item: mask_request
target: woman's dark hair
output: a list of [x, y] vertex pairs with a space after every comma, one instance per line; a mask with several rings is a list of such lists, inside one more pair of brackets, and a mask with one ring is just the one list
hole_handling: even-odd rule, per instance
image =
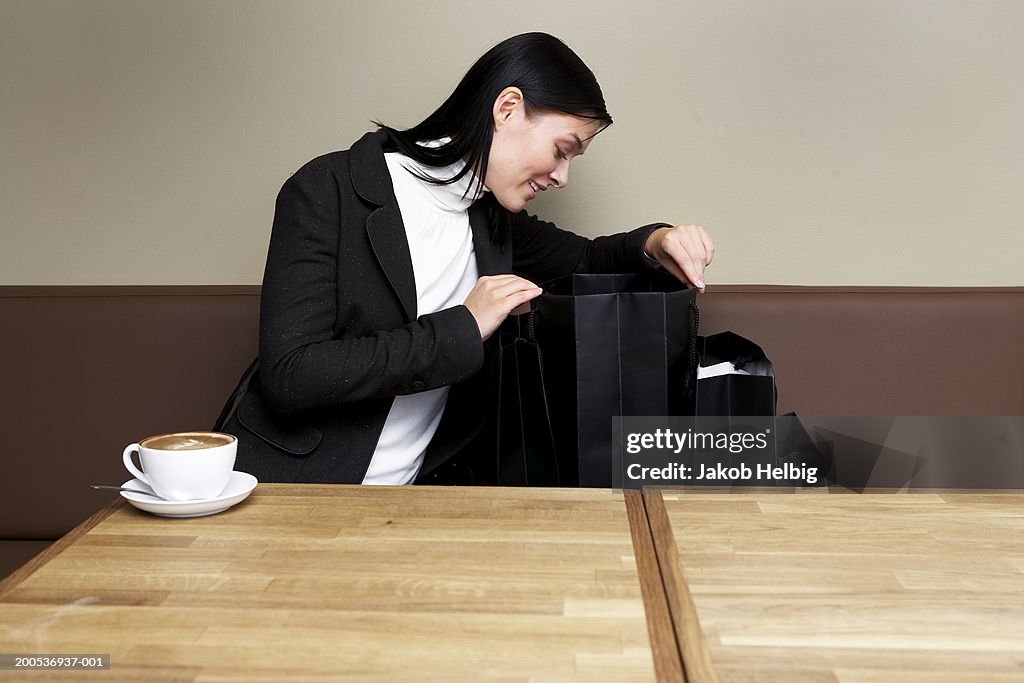
[[[416, 126], [400, 131], [377, 122], [396, 150], [425, 166], [444, 167], [465, 159], [466, 165], [457, 175], [447, 179], [422, 177], [427, 181], [439, 184], [454, 183], [471, 171], [476, 172], [476, 181], [467, 192], [477, 195], [486, 175], [493, 132], [492, 108], [497, 97], [506, 87], [517, 87], [522, 91], [526, 112], [557, 112], [600, 121], [602, 130], [612, 123], [599, 85], [593, 73], [564, 42], [546, 33], [532, 32], [508, 38], [490, 49], [474, 63], [448, 98], [437, 110]], [[427, 147], [416, 143], [447, 138], [451, 141], [438, 147]]]

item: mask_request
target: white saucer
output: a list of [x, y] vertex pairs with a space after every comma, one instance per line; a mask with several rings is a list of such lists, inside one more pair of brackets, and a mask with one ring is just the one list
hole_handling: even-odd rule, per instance
[[[215, 498], [184, 501], [170, 501], [143, 494], [121, 492], [121, 496], [136, 508], [164, 517], [182, 518], [206, 516], [224, 511], [247, 498], [259, 482], [254, 476], [245, 472], [233, 471], [227, 485], [221, 495]], [[145, 483], [134, 478], [126, 482], [121, 486], [149, 492], [153, 490]]]

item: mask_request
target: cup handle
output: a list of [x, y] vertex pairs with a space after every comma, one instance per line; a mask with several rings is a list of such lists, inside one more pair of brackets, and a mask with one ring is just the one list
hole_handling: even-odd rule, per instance
[[[132, 454], [138, 452], [140, 447], [138, 443], [134, 443], [126, 447], [123, 453], [123, 462], [128, 471], [141, 481], [148, 485], [152, 488], [152, 485], [146, 476], [141, 470], [137, 468], [132, 460]], [[141, 463], [141, 455], [140, 457], [140, 465]]]

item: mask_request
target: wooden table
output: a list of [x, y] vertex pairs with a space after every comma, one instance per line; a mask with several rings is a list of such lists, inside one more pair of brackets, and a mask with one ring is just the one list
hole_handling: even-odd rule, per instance
[[[638, 493], [633, 495], [633, 530], [623, 494], [605, 490], [390, 487], [260, 484], [248, 500], [223, 514], [195, 519], [165, 519], [146, 514], [118, 501], [66, 537], [54, 549], [0, 584], [0, 652], [111, 654], [110, 671], [0, 672], [0, 679], [234, 681], [330, 680], [347, 677], [365, 680], [681, 680], [680, 663], [655, 563], [644, 572], [650, 580], [641, 582], [632, 537], [647, 530]], [[660, 614], [662, 639], [650, 636], [649, 621]], [[663, 600], [646, 611], [644, 599]]]
[[851, 495], [705, 494], [664, 492], [643, 494], [660, 555], [677, 560], [662, 563], [674, 618], [685, 638], [683, 654], [687, 672], [695, 680], [864, 683], [868, 682], [1024, 681], [1024, 494], [967, 492]]
[[115, 502], [0, 585], [0, 652], [111, 654], [111, 670], [86, 672], [0, 672], [0, 680], [206, 681], [357, 680], [582, 680], [737, 681], [862, 683], [868, 681], [1024, 681], [1024, 494], [923, 493], [907, 495], [864, 495], [646, 492], [618, 494], [604, 490], [260, 485], [246, 503], [214, 517], [167, 520]]

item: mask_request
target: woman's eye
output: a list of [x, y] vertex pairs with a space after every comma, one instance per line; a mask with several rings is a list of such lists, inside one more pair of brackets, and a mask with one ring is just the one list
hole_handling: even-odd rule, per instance
[[568, 157], [566, 153], [559, 148], [556, 147], [556, 157], [560, 159], [567, 159]]

